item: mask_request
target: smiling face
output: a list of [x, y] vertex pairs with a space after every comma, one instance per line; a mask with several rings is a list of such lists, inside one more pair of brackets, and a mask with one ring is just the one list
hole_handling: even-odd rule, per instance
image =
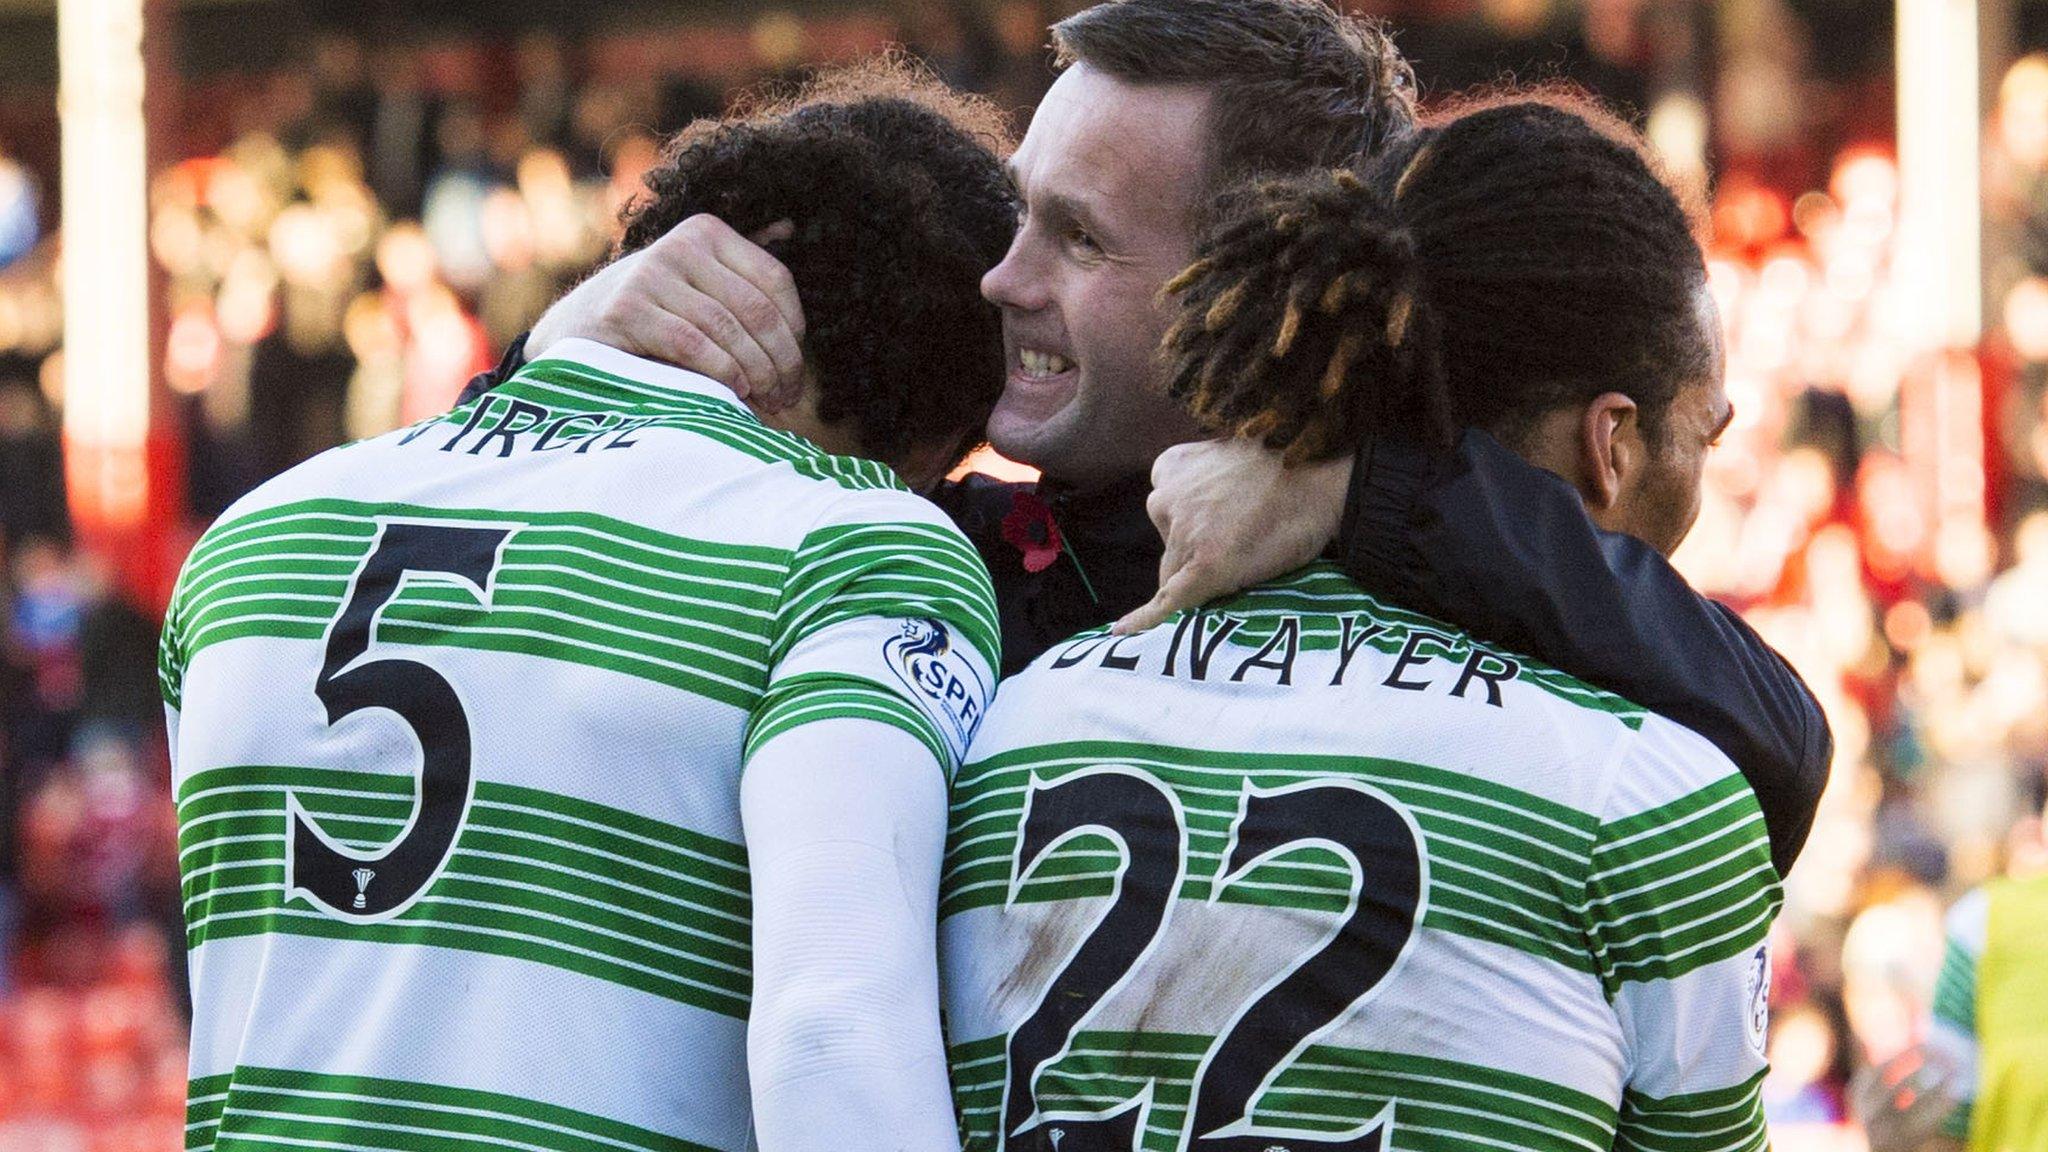
[[1164, 448], [1199, 437], [1195, 423], [1165, 395], [1157, 350], [1172, 314], [1158, 299], [1161, 287], [1192, 260], [1197, 205], [1208, 195], [1207, 92], [1191, 85], [1128, 85], [1080, 62], [1064, 72], [1043, 101], [1010, 164], [1022, 209], [1019, 231], [1007, 255], [983, 280], [983, 294], [1002, 309], [1007, 373], [1005, 389], [988, 423], [988, 438], [999, 452], [1072, 484], [1100, 483], [1145, 473]]

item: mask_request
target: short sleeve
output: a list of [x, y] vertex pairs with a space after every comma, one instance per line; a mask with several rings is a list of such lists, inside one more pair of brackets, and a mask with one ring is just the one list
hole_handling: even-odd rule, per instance
[[852, 492], [810, 529], [795, 553], [776, 617], [768, 690], [752, 716], [747, 744], [748, 756], [765, 741], [801, 725], [832, 718], [869, 719], [897, 727], [922, 740], [949, 774], [962, 760], [992, 696], [1001, 649], [993, 594], [986, 568], [965, 538], [930, 505], [906, 492]]
[[1762, 1104], [1771, 966], [1768, 934], [1782, 899], [1763, 813], [1745, 777], [1714, 746], [1686, 729], [1652, 716], [1616, 776], [1593, 853], [1587, 893], [1588, 927], [1597, 967], [1627, 1043], [1631, 1062], [1615, 1147], [1643, 1152], [1678, 1152], [1706, 1146], [1746, 1152], [1768, 1146]]
[[175, 710], [181, 707], [184, 673], [189, 658], [184, 629], [186, 574], [181, 572], [166, 611], [165, 622], [159, 637], [157, 656], [157, 666], [160, 694], [165, 707]]

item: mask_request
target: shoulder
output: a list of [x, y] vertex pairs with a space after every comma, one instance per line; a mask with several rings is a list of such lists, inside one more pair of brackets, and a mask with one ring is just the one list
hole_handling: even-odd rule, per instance
[[357, 490], [350, 477], [369, 477], [380, 469], [365, 458], [360, 444], [348, 444], [326, 450], [268, 479], [229, 505], [202, 534], [194, 550], [212, 540], [256, 521], [299, 510], [316, 511], [338, 494]]
[[929, 617], [952, 620], [994, 661], [1000, 649], [995, 600], [986, 564], [956, 526], [929, 501], [901, 489], [841, 490], [827, 502], [794, 549], [786, 598], [807, 613], [827, 600], [838, 601], [844, 610], [884, 616]]
[[1712, 742], [1688, 728], [1653, 713], [1645, 713], [1608, 783], [1605, 807], [1609, 820], [1634, 818], [1646, 813], [1672, 813], [1710, 808], [1729, 811], [1728, 818], [1754, 822], [1757, 836], [1764, 836], [1760, 800], [1737, 765]]
[[[815, 502], [818, 512], [805, 534], [801, 547], [812, 551], [835, 540], [858, 539], [873, 541], [899, 539], [914, 547], [919, 543], [970, 558], [974, 552], [955, 522], [929, 500], [901, 488], [872, 488], [868, 489], [838, 489], [821, 495]], [[987, 577], [977, 558], [974, 567]]]

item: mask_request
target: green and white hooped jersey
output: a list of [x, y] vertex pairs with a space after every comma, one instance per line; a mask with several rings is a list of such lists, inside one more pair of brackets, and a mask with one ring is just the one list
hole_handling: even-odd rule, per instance
[[1769, 926], [1781, 901], [1761, 811], [1739, 770], [1705, 739], [1587, 684], [1365, 595], [1333, 568], [1320, 566], [1132, 638], [1083, 633], [1008, 681], [956, 782], [941, 909], [942, 970], [957, 1103], [971, 1152], [1379, 1152], [1714, 1152], [1766, 1146], [1761, 1104]]
[[950, 772], [981, 719], [1000, 654], [988, 574], [958, 530], [879, 465], [826, 455], [801, 439], [768, 430], [713, 381], [570, 340], [493, 393], [444, 417], [319, 455], [243, 499], [197, 542], [175, 593], [160, 656], [170, 722], [194, 1001], [188, 1149], [555, 1149], [564, 1152], [740, 1152], [752, 1143], [744, 1039], [750, 986], [748, 869], [739, 816], [739, 782], [750, 749], [813, 720], [859, 717], [907, 730]]

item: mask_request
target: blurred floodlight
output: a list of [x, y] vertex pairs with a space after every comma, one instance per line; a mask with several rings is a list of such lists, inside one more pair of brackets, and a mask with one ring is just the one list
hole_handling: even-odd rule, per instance
[[749, 40], [757, 61], [770, 74], [786, 71], [800, 64], [807, 54], [807, 34], [802, 20], [791, 12], [777, 11], [764, 14], [755, 20], [750, 30]]
[[286, 283], [303, 287], [321, 287], [346, 272], [342, 266], [343, 248], [336, 230], [324, 214], [307, 204], [295, 204], [285, 209], [273, 220], [269, 234], [270, 250], [279, 272]]
[[38, 222], [38, 201], [34, 184], [23, 166], [0, 155], [0, 267], [4, 267], [32, 249], [39, 237]]
[[1974, 346], [1981, 333], [1981, 231], [1978, 75], [1979, 38], [1977, 0], [1898, 0], [1896, 69], [1899, 154], [1899, 235], [1895, 282], [1910, 295], [1900, 313], [1910, 345], [1925, 350]]
[[1782, 196], [1774, 190], [1746, 179], [1731, 178], [1723, 186], [1718, 194], [1713, 213], [1715, 239], [1741, 248], [1769, 244], [1783, 236], [1789, 222], [1789, 209]]
[[1866, 205], [1880, 206], [1888, 213], [1895, 204], [1898, 192], [1898, 167], [1890, 156], [1875, 148], [1858, 148], [1844, 152], [1838, 160], [1831, 176], [1830, 190], [1837, 201], [1850, 208]]
[[2008, 71], [2000, 85], [1997, 115], [1997, 130], [2004, 149], [2016, 162], [2036, 170], [2048, 164], [2048, 54], [2033, 53], [2016, 62]]
[[166, 340], [165, 367], [167, 381], [174, 390], [188, 394], [200, 393], [210, 384], [222, 350], [221, 336], [209, 308], [202, 304], [184, 308], [171, 323]]
[[1817, 242], [1830, 238], [1835, 228], [1841, 223], [1842, 213], [1831, 197], [1821, 191], [1810, 191], [1800, 196], [1794, 203], [1792, 211], [1794, 225], [1802, 235]]
[[1706, 155], [1709, 133], [1709, 115], [1705, 104], [1697, 95], [1687, 92], [1672, 92], [1660, 97], [1653, 106], [1646, 124], [1646, 134], [1651, 145], [1671, 176], [1689, 190], [1703, 190], [1707, 176]]
[[2048, 105], [2048, 53], [2035, 52], [2022, 57], [2009, 68], [2000, 85], [2000, 101], [2002, 106], [2023, 105]]
[[1807, 262], [1796, 255], [1779, 255], [1772, 258], [1764, 265], [1759, 281], [1761, 289], [1781, 306], [1793, 304], [1805, 296], [1813, 279]]
[[433, 282], [437, 274], [438, 260], [434, 247], [419, 226], [410, 222], [402, 222], [389, 229], [378, 243], [374, 263], [388, 287], [402, 295], [421, 290]]
[[149, 412], [149, 386], [146, 173], [143, 111], [142, 0], [59, 0], [58, 12], [62, 170], [65, 431], [68, 488], [74, 514], [86, 527], [130, 528], [140, 524], [148, 501], [144, 454]]
[[2014, 286], [2005, 299], [2003, 311], [2003, 322], [2015, 350], [2030, 361], [2048, 361], [2048, 279], [2036, 276], [2022, 280]]

